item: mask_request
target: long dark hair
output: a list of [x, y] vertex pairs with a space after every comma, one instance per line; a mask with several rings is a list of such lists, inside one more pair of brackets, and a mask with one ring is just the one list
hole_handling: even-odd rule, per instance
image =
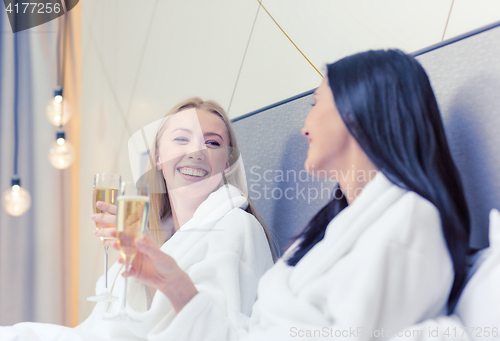
[[[469, 214], [459, 173], [451, 156], [438, 106], [427, 75], [421, 65], [412, 57], [398, 50], [360, 52], [327, 66], [329, 84], [332, 91], [336, 106], [347, 128], [373, 163], [392, 183], [418, 194], [435, 205], [440, 214], [442, 229], [453, 264], [455, 277], [448, 301], [448, 314], [452, 313], [465, 283], [466, 275], [466, 255], [468, 248], [470, 225]], [[288, 261], [288, 265], [295, 265], [312, 246], [323, 238], [327, 224], [325, 210], [331, 212], [332, 218], [347, 205], [337, 204], [338, 209], [334, 210], [334, 203], [340, 199], [335, 198], [314, 217], [306, 228], [298, 237], [301, 241], [296, 252]], [[314, 222], [319, 220], [323, 220], [319, 226]], [[313, 245], [310, 240], [316, 240]]]

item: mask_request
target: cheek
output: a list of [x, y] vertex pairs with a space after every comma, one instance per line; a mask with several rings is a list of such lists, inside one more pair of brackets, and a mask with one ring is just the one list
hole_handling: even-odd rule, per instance
[[207, 189], [208, 193], [212, 193], [222, 180], [222, 173], [217, 173], [210, 177], [207, 182]]
[[165, 153], [167, 154], [162, 154], [163, 157], [168, 157], [168, 161], [161, 157], [161, 167], [162, 173], [167, 184], [171, 181], [172, 181], [176, 168], [177, 163], [183, 158], [183, 155], [176, 155]]
[[335, 136], [332, 147], [339, 152], [341, 152], [347, 149], [352, 139], [352, 137], [349, 132], [343, 121], [342, 121], [340, 117], [339, 118], [335, 124], [334, 131], [332, 131], [332, 136]]
[[171, 161], [177, 160], [186, 154], [187, 152], [183, 146], [181, 145], [170, 143], [164, 143], [161, 148], [159, 152], [159, 159], [163, 164], [173, 162]]
[[211, 161], [211, 166], [213, 171], [213, 175], [224, 171], [226, 167], [228, 157], [227, 152], [226, 150], [222, 150], [222, 148], [218, 150], [210, 150], [209, 153]]

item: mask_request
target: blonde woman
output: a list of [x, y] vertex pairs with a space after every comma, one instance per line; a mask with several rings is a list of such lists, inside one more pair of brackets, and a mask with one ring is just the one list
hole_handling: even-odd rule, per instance
[[[148, 182], [152, 188], [149, 230], [152, 240], [161, 247], [160, 251], [171, 255], [190, 278], [197, 290], [206, 294], [236, 323], [245, 323], [250, 314], [252, 305], [256, 298], [257, 282], [260, 277], [273, 263], [274, 254], [270, 236], [247, 195], [246, 184], [236, 140], [229, 120], [221, 107], [214, 102], [192, 98], [179, 104], [170, 111], [160, 123], [151, 150], [150, 164], [155, 163], [139, 180]], [[129, 314], [142, 323], [110, 323], [102, 318], [107, 314], [115, 314], [119, 309], [118, 304], [98, 303], [92, 314], [79, 328], [97, 335], [113, 338], [146, 339], [151, 330], [170, 330], [175, 334], [175, 303], [153, 288], [161, 279], [145, 284], [132, 280], [127, 300], [130, 304]], [[122, 270], [120, 264], [115, 264], [110, 270], [110, 275], [117, 277], [113, 289], [115, 295], [122, 292], [123, 277], [118, 275]], [[116, 218], [112, 215], [93, 215], [94, 220], [102, 224], [114, 224]], [[115, 207], [99, 202], [100, 208], [115, 214]], [[114, 233], [113, 229], [102, 230], [100, 235]], [[148, 271], [145, 265], [142, 271]]]

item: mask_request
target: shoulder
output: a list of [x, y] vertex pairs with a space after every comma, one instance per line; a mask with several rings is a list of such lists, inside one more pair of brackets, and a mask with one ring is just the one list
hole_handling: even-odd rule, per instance
[[414, 282], [417, 274], [422, 278], [417, 281], [422, 284], [421, 279], [425, 278], [428, 283], [434, 283], [432, 287], [441, 287], [445, 291], [449, 289], [453, 279], [453, 266], [442, 229], [439, 211], [432, 203], [414, 192], [407, 191], [399, 199], [386, 209], [384, 213], [372, 223], [359, 240], [355, 248], [358, 254], [370, 257], [367, 264], [371, 261], [381, 261], [385, 264], [380, 267], [388, 266], [392, 269], [397, 269], [398, 277], [407, 272]]
[[218, 238], [217, 243], [225, 243], [224, 248], [232, 251], [240, 255], [243, 259], [255, 257], [257, 255], [265, 255], [269, 254], [270, 259], [272, 259], [268, 241], [263, 227], [253, 215], [240, 208], [234, 208], [223, 217], [214, 227], [214, 230], [222, 233], [217, 237], [215, 233], [214, 236]]
[[417, 215], [419, 214], [430, 215], [432, 219], [439, 219], [439, 212], [435, 205], [415, 192], [408, 191], [393, 205], [397, 205], [401, 209], [407, 214]]
[[230, 233], [238, 234], [255, 233], [258, 229], [262, 230], [262, 226], [256, 218], [251, 214], [240, 208], [233, 208], [219, 220], [215, 226], [217, 228], [226, 230]]
[[226, 239], [229, 240], [243, 242], [247, 240], [251, 240], [257, 238], [259, 239], [266, 238], [263, 227], [253, 215], [240, 208], [233, 208], [217, 222], [213, 228], [214, 231], [219, 232], [223, 232]]
[[440, 248], [442, 249], [445, 243], [442, 231], [440, 215], [438, 209], [429, 201], [414, 192], [408, 191], [398, 200], [392, 205], [374, 222], [371, 230], [376, 230], [379, 237], [389, 242], [410, 248], [417, 252], [424, 252], [431, 247]]
[[[383, 217], [390, 215], [392, 221], [399, 226], [399, 228], [409, 232], [416, 226], [422, 227], [420, 229], [433, 230], [441, 230], [441, 221], [439, 212], [435, 205], [415, 192], [408, 191], [386, 211]], [[407, 226], [407, 230], [403, 228]]]

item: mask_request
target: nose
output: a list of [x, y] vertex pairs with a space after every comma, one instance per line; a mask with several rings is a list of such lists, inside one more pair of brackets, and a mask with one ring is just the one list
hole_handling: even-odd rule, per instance
[[202, 161], [205, 160], [206, 157], [205, 152], [206, 154], [206, 149], [202, 149], [204, 150], [198, 150], [188, 154], [188, 158], [192, 160]]

